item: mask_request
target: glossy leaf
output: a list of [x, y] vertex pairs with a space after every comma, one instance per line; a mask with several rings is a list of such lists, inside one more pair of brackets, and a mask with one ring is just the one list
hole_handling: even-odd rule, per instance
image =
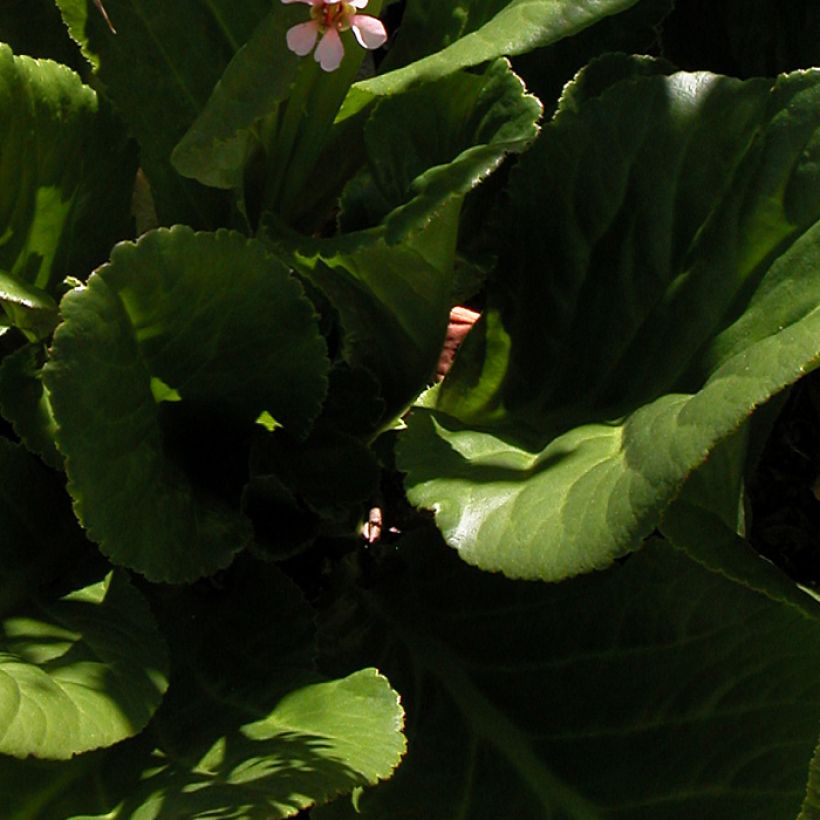
[[357, 813], [346, 800], [314, 813], [318, 819], [398, 817], [479, 820], [489, 817], [664, 818], [720, 817], [726, 820], [789, 820], [799, 811], [820, 715], [820, 688], [813, 673], [820, 653], [820, 622], [710, 572], [658, 540], [608, 571], [554, 585], [514, 582], [465, 566], [435, 538], [419, 534], [400, 542], [397, 558], [383, 556], [380, 570], [369, 576], [367, 589], [343, 595], [323, 630], [328, 663], [338, 671], [376, 657], [400, 691], [408, 713], [408, 756], [392, 780], [363, 795]]
[[167, 686], [167, 660], [165, 648], [144, 600], [125, 577], [111, 573], [105, 580], [63, 596], [59, 601], [40, 600], [4, 617], [0, 647], [0, 752], [19, 757], [67, 758], [90, 749], [111, 745], [142, 730], [156, 709]]
[[438, 79], [466, 67], [473, 66], [499, 57], [520, 54], [571, 36], [609, 15], [616, 14], [632, 6], [638, 0], [586, 0], [580, 3], [575, 0], [493, 0], [489, 4], [484, 2], [464, 2], [457, 5], [449, 4], [445, 14], [459, 30], [451, 34], [438, 20], [440, 9], [427, 14], [427, 7], [434, 5], [428, 1], [419, 16], [423, 20], [422, 27], [429, 28], [431, 40], [442, 49], [398, 69], [358, 83], [351, 90], [339, 117], [344, 118], [359, 110], [376, 96], [396, 94], [416, 84]]
[[817, 163], [820, 85], [816, 71], [783, 77], [770, 90], [768, 80], [742, 82], [706, 75], [675, 74], [624, 81], [563, 107], [516, 170], [500, 239], [505, 249], [481, 324], [471, 334], [443, 387], [415, 412], [400, 443], [399, 459], [413, 503], [433, 509], [446, 540], [469, 562], [516, 577], [555, 580], [603, 566], [642, 543], [691, 472], [761, 404], [820, 362], [817, 264], [820, 259], [820, 188]]
[[[327, 357], [312, 308], [297, 282], [259, 244], [232, 233], [198, 234], [180, 227], [148, 234], [136, 244], [117, 246], [110, 263], [62, 301], [63, 323], [57, 331], [44, 377], [58, 425], [58, 443], [66, 458], [70, 489], [79, 518], [107, 556], [156, 580], [190, 581], [226, 565], [250, 539], [250, 525], [230, 504], [235, 469], [242, 484], [242, 432], [267, 410], [297, 435], [307, 432], [326, 390]], [[151, 388], [157, 382], [176, 391], [183, 401], [157, 404]], [[220, 458], [213, 445], [224, 448]]]
[[117, 818], [162, 816], [162, 812], [193, 818], [217, 817], [268, 820], [290, 817], [311, 806], [388, 776], [403, 752], [402, 711], [385, 678], [370, 668], [339, 680], [305, 686], [290, 693], [264, 718], [239, 724], [190, 762], [158, 751], [145, 763], [147, 770], [142, 784], [121, 806], [105, 816]]
[[0, 298], [17, 325], [37, 336], [46, 336], [55, 323], [57, 287], [67, 275], [84, 278], [101, 262], [114, 242], [130, 233], [129, 203], [136, 163], [123, 131], [100, 106], [94, 90], [82, 84], [78, 76], [60, 64], [14, 56], [6, 45], [0, 45]]

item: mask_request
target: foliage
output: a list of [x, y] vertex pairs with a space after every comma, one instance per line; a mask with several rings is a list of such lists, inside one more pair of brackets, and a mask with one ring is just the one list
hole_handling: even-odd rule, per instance
[[[735, 2], [710, 34], [731, 44], [732, 77], [683, 37], [698, 0], [372, 0], [360, 11], [387, 20], [391, 40], [373, 59], [343, 30], [344, 62], [332, 73], [288, 50], [286, 35], [324, 3], [105, 0], [110, 27], [95, 0], [39, 0], [0, 9], [0, 777], [5, 816], [17, 818], [510, 818], [818, 818], [820, 607], [814, 593], [756, 552], [748, 485], [786, 391], [820, 365], [820, 78], [810, 2], [747, 16]], [[443, 382], [431, 387], [452, 307], [465, 300], [482, 313]], [[773, 15], [772, 40], [754, 32]]]

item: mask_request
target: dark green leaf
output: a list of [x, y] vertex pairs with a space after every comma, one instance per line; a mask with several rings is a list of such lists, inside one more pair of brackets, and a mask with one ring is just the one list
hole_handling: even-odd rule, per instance
[[50, 404], [40, 378], [42, 366], [45, 362], [45, 352], [42, 345], [30, 344], [5, 357], [0, 364], [0, 412], [12, 425], [15, 431], [27, 448], [38, 455], [51, 467], [61, 470], [64, 462], [55, 445], [56, 426]]
[[413, 503], [433, 509], [447, 540], [469, 562], [516, 577], [555, 579], [607, 565], [651, 532], [689, 474], [762, 403], [820, 362], [820, 281], [815, 274], [820, 258], [820, 162], [820, 72], [805, 72], [770, 83], [685, 74], [629, 79], [561, 111], [520, 163], [511, 182], [501, 239], [504, 250], [481, 324], [471, 333], [442, 389], [414, 414], [399, 446], [399, 459]]
[[[521, 152], [536, 136], [541, 107], [537, 99], [526, 94], [520, 80], [512, 73], [506, 60], [496, 60], [480, 74], [459, 73], [381, 101], [369, 118], [364, 132], [368, 163], [366, 173], [377, 191], [370, 193], [360, 182], [343, 197], [342, 208], [362, 213], [354, 227], [370, 227], [386, 217], [387, 237], [394, 242], [409, 231], [426, 228], [442, 201], [466, 194], [497, 168], [507, 154]], [[343, 228], [351, 220], [343, 215]]]
[[[180, 227], [146, 234], [137, 244], [117, 246], [110, 263], [62, 301], [63, 323], [57, 331], [44, 378], [59, 427], [58, 444], [66, 457], [70, 491], [79, 517], [106, 555], [155, 579], [180, 582], [202, 576], [226, 565], [250, 539], [250, 523], [231, 508], [243, 483], [242, 440], [260, 412], [268, 411], [296, 435], [306, 433], [318, 411], [326, 388], [327, 357], [313, 311], [296, 280], [258, 244], [233, 233], [199, 234]], [[183, 401], [157, 405], [151, 386], [156, 379], [179, 395]]]
[[0, 547], [0, 616], [4, 615], [37, 593], [40, 588], [71, 577], [71, 571], [83, 562], [93, 548], [86, 540], [73, 515], [62, 476], [44, 467], [40, 461], [20, 446], [0, 438]]
[[376, 235], [363, 234], [322, 241], [303, 240], [293, 236], [282, 238], [271, 231], [267, 236], [283, 258], [291, 257], [294, 265], [322, 291], [338, 314], [343, 334], [343, 358], [354, 368], [369, 370], [378, 381], [385, 403], [384, 421], [394, 418], [431, 381], [446, 329], [452, 283], [452, 258], [460, 202], [452, 200], [443, 205], [427, 231], [407, 238], [400, 244], [392, 245]]
[[227, 205], [223, 196], [179, 177], [169, 164], [172, 150], [203, 109], [212, 90], [237, 50], [246, 42], [270, 8], [269, 0], [245, 0], [241, 4], [225, 0], [176, 0], [172, 4], [161, 0], [105, 0], [104, 5], [117, 33], [112, 33], [91, 0], [56, 0], [70, 32], [94, 66], [105, 91], [128, 124], [141, 147], [141, 163], [152, 186], [161, 224], [183, 223], [210, 228], [223, 224]]
[[466, 67], [476, 65], [499, 57], [520, 54], [571, 36], [602, 19], [630, 8], [637, 0], [477, 0], [466, 0], [455, 6], [451, 3], [443, 13], [453, 21], [442, 30], [439, 9], [427, 14], [432, 2], [428, 0], [417, 16], [426, 30], [425, 37], [439, 50], [401, 68], [358, 83], [351, 90], [340, 117], [348, 116], [359, 110], [376, 96], [395, 94], [417, 84], [441, 78]]
[[706, 570], [659, 541], [608, 571], [554, 585], [514, 582], [464, 565], [437, 540], [421, 534], [401, 541], [397, 558], [385, 560], [365, 589], [343, 597], [324, 628], [328, 662], [336, 672], [376, 658], [400, 692], [408, 714], [408, 756], [391, 781], [363, 794], [357, 815], [346, 800], [314, 813], [317, 818], [423, 818], [431, 820], [552, 817], [687, 820], [698, 817], [726, 820], [791, 820], [804, 796], [807, 764], [815, 744], [820, 713], [820, 686], [813, 671], [820, 660], [820, 622]]
[[389, 775], [403, 751], [402, 711], [395, 693], [375, 670], [363, 670], [340, 680], [318, 682], [313, 662], [313, 612], [296, 587], [273, 566], [241, 560], [220, 576], [220, 584], [153, 588], [153, 605], [170, 641], [176, 674], [160, 711], [141, 737], [119, 745], [104, 754], [84, 755], [57, 768], [0, 758], [0, 786], [15, 783], [11, 806], [23, 817], [138, 817], [221, 818], [239, 820], [289, 817], [304, 808]]
[[254, 143], [253, 127], [258, 120], [272, 112], [279, 101], [286, 97], [296, 75], [299, 58], [284, 47], [286, 30], [297, 21], [293, 8], [277, 4], [259, 24], [248, 42], [236, 53], [200, 115], [176, 147], [172, 156], [174, 165], [180, 173], [208, 185], [224, 188], [236, 188], [241, 185], [246, 162]]

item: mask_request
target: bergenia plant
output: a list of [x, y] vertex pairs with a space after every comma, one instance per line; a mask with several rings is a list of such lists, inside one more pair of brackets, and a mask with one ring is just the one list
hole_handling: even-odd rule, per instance
[[820, 71], [811, 0], [749, 4], [730, 0], [708, 14], [696, 0], [243, 0], [29, 0], [0, 7], [0, 816], [12, 818], [261, 818], [463, 820], [518, 818], [787, 820], [820, 818], [820, 606], [817, 601], [817, 477], [820, 452]]
[[[283, 3], [301, 2], [310, 6], [310, 20], [290, 28], [287, 33], [287, 46], [299, 56], [308, 55], [316, 45], [315, 58], [324, 71], [335, 71], [339, 66], [345, 54], [340, 33], [351, 29], [361, 48], [375, 50], [384, 45], [387, 39], [387, 34], [383, 24], [378, 18], [357, 12], [368, 5], [368, 0], [282, 0]], [[317, 37], [320, 43], [316, 47]]]

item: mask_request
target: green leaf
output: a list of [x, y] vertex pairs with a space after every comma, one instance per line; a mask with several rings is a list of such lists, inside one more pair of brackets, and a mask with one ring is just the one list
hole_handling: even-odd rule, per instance
[[[424, 86], [380, 101], [368, 120], [364, 132], [367, 161], [366, 174], [376, 194], [354, 196], [363, 184], [361, 180], [343, 196], [342, 206], [345, 211], [361, 211], [356, 228], [370, 227], [385, 218], [388, 241], [397, 242], [407, 231], [425, 229], [442, 202], [467, 193], [498, 167], [508, 153], [520, 153], [536, 137], [541, 107], [537, 99], [527, 94], [506, 60], [496, 60], [478, 75], [461, 72]], [[343, 213], [342, 226], [350, 222], [350, 214]]]
[[[58, 425], [58, 443], [66, 458], [69, 486], [79, 518], [107, 556], [154, 579], [179, 582], [197, 578], [221, 568], [250, 540], [250, 524], [233, 509], [243, 482], [242, 439], [264, 409], [297, 435], [306, 433], [318, 411], [326, 388], [327, 357], [313, 311], [296, 280], [257, 243], [234, 233], [201, 234], [179, 227], [147, 234], [137, 243], [117, 246], [110, 263], [62, 300], [63, 324], [58, 328], [44, 378]], [[152, 377], [178, 392], [181, 401], [156, 404], [152, 390]]]
[[[459, 30], [439, 38], [439, 11], [428, 13], [430, 1], [418, 15], [422, 22], [426, 39], [432, 39], [441, 49], [406, 66], [358, 83], [352, 87], [338, 118], [342, 119], [355, 113], [375, 97], [396, 94], [414, 85], [444, 77], [466, 67], [473, 66], [500, 57], [523, 53], [573, 35], [607, 16], [621, 12], [635, 4], [636, 0], [590, 0], [580, 3], [575, 0], [491, 0], [490, 4], [483, 2], [464, 2], [450, 11]], [[478, 27], [463, 26], [465, 19]]]
[[765, 80], [742, 82], [708, 75], [679, 74], [626, 80], [560, 113], [519, 165], [510, 184], [496, 287], [490, 284], [486, 314], [468, 338], [446, 382], [412, 418], [398, 445], [412, 503], [433, 509], [443, 534], [467, 561], [511, 576], [555, 580], [603, 566], [642, 543], [685, 481], [720, 441], [731, 435], [756, 408], [820, 362], [820, 281], [815, 274], [820, 258], [819, 72], [804, 72], [780, 79], [771, 90]]
[[0, 44], [0, 261], [0, 297], [19, 326], [45, 336], [54, 324], [56, 289], [66, 276], [84, 277], [102, 261], [113, 243], [132, 232], [129, 205], [136, 165], [135, 157], [122, 129], [100, 108], [96, 94], [68, 69], [53, 62], [13, 56], [9, 48]]
[[164, 646], [144, 599], [120, 574], [112, 573], [100, 582], [68, 594], [57, 601], [41, 600], [3, 618], [0, 648], [0, 752], [11, 755], [65, 759], [83, 751], [111, 745], [142, 730], [156, 709], [167, 686], [167, 659]]
[[43, 387], [41, 376], [41, 370], [45, 362], [45, 351], [42, 344], [30, 344], [5, 357], [0, 364], [0, 412], [12, 425], [14, 430], [29, 450], [37, 454], [50, 466], [62, 471], [63, 460], [55, 445], [56, 426], [48, 397]]
[[92, 753], [53, 767], [0, 758], [0, 787], [15, 783], [11, 806], [19, 817], [71, 817], [92, 815], [113, 818], [277, 818], [295, 815], [301, 809], [389, 775], [403, 751], [402, 711], [396, 694], [376, 671], [368, 668], [340, 680], [317, 682], [314, 666], [314, 612], [295, 585], [274, 567], [243, 558], [220, 576], [219, 590], [212, 583], [186, 587], [152, 587], [152, 605], [171, 645], [176, 672], [160, 711], [142, 735], [100, 754]]
[[671, 544], [708, 569], [767, 596], [777, 602], [794, 606], [809, 617], [820, 618], [820, 601], [815, 594], [801, 588], [781, 570], [758, 553], [745, 538], [745, 509], [743, 491], [749, 425], [745, 425], [738, 433], [723, 441], [713, 450], [705, 464], [690, 475], [678, 496], [664, 512], [659, 528]]
[[253, 126], [258, 120], [272, 112], [279, 101], [287, 97], [301, 60], [284, 46], [287, 29], [298, 21], [294, 14], [295, 9], [277, 4], [258, 25], [247, 43], [235, 54], [199, 116], [173, 151], [172, 160], [175, 167], [181, 174], [198, 180], [204, 184], [222, 188], [236, 188], [241, 185], [246, 162], [254, 143]]
[[47, 338], [56, 326], [58, 320], [56, 303], [47, 292], [27, 283], [16, 276], [0, 271], [0, 303], [5, 307], [7, 315], [12, 317], [15, 325], [24, 332], [28, 332], [36, 338]]
[[189, 763], [156, 751], [147, 765], [142, 785], [109, 817], [122, 818], [168, 812], [172, 816], [196, 818], [221, 817], [273, 820], [293, 816], [303, 809], [389, 776], [405, 750], [401, 730], [403, 714], [396, 694], [374, 669], [366, 669], [342, 679], [310, 685], [290, 692], [266, 717], [238, 725]]
[[328, 614], [323, 630], [326, 664], [337, 673], [377, 657], [407, 708], [408, 755], [393, 779], [362, 796], [357, 814], [346, 800], [314, 813], [317, 820], [361, 817], [484, 820], [489, 817], [544, 817], [688, 820], [699, 816], [736, 820], [788, 820], [795, 816], [805, 791], [806, 767], [815, 745], [820, 714], [820, 686], [813, 671], [820, 659], [820, 623], [705, 569], [659, 540], [610, 570], [552, 586], [512, 581], [467, 567], [427, 531], [406, 538], [368, 574], [367, 588], [346, 593]]
[[692, 559], [738, 583], [766, 595], [772, 599], [795, 607], [808, 616], [820, 619], [820, 603], [814, 595], [802, 590], [779, 569], [758, 554], [746, 540], [726, 526], [715, 513], [685, 498], [674, 502], [666, 512], [662, 524], [663, 531], [673, 545], [685, 551]]
[[[513, 62], [516, 73], [520, 75], [530, 91], [538, 96], [549, 110], [560, 97], [564, 88], [574, 75], [597, 59], [628, 55], [657, 53], [660, 49], [660, 40], [665, 18], [674, 10], [674, 0], [639, 0], [632, 7], [617, 15], [606, 17], [574, 36], [519, 56]], [[622, 78], [617, 71], [617, 63], [610, 63], [601, 73], [607, 73], [610, 85]], [[633, 59], [623, 64], [640, 67]]]
[[171, 5], [163, 0], [105, 0], [105, 7], [117, 32], [113, 34], [94, 5], [86, 0], [56, 0], [70, 33], [91, 62], [102, 85], [141, 146], [141, 162], [152, 187], [161, 224], [184, 223], [199, 227], [215, 227], [224, 223], [227, 203], [222, 195], [179, 177], [170, 165], [171, 151], [201, 112], [227, 65], [270, 9], [269, 0], [247, 0], [239, 4], [226, 0], [178, 0]]
[[460, 202], [452, 199], [441, 207], [428, 230], [408, 237], [401, 244], [391, 245], [377, 235], [364, 232], [331, 240], [310, 240], [291, 235], [285, 236], [269, 226], [265, 231], [267, 240], [323, 293], [338, 314], [343, 334], [343, 357], [352, 367], [370, 371], [378, 381], [385, 404], [382, 421], [390, 420], [400, 413], [431, 380], [443, 341], [449, 313], [452, 282], [452, 261]]
[[153, 816], [251, 818], [279, 818], [295, 815], [299, 810], [390, 775], [404, 750], [401, 707], [387, 680], [373, 669], [364, 669], [341, 680], [318, 682], [314, 666], [314, 612], [296, 586], [274, 566], [242, 558], [222, 578], [225, 594], [189, 589], [165, 591], [156, 605], [182, 672], [175, 680], [154, 726], [157, 748], [141, 763], [142, 781], [120, 804], [112, 817]]

